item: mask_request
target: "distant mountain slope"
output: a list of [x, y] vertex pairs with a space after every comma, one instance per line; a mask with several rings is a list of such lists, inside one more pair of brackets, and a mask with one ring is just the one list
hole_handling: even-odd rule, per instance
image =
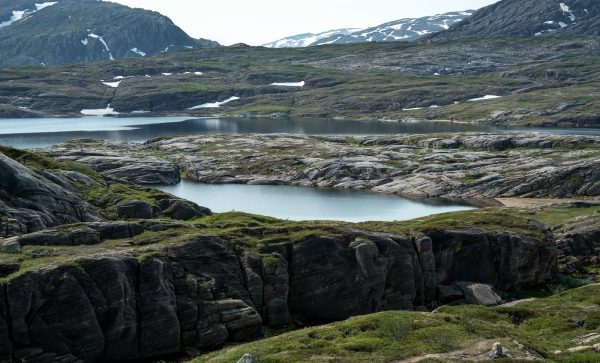
[[600, 35], [600, 1], [596, 0], [504, 0], [481, 9], [476, 12], [470, 17], [455, 25], [448, 30], [431, 36], [434, 39], [447, 39], [470, 36], [522, 35], [526, 36], [539, 36], [548, 34], [563, 35]]
[[166, 17], [158, 13], [140, 9], [134, 9], [114, 3], [94, 0], [58, 0], [38, 3], [27, 0], [4, 0], [0, 7], [0, 66], [32, 64], [59, 64], [82, 61], [106, 60], [155, 55], [166, 51], [219, 46], [216, 42], [193, 39]]
[[301, 34], [281, 39], [271, 43], [266, 44], [263, 46], [274, 48], [292, 48], [314, 46], [328, 44], [345, 44], [369, 42], [388, 42], [401, 40], [410, 41], [416, 40], [426, 35], [447, 29], [474, 13], [474, 11], [464, 11], [460, 12], [454, 12], [419, 18], [407, 18], [385, 23], [374, 27], [362, 29], [342, 29], [332, 30], [320, 33], [311, 33]]

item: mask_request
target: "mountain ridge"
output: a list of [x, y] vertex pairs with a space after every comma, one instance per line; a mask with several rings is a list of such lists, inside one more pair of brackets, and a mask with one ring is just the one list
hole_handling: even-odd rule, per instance
[[571, 35], [600, 35], [600, 3], [593, 0], [504, 0], [477, 10], [472, 16], [441, 32], [428, 36], [429, 39], [439, 40], [465, 37], [498, 36], [508, 35], [513, 36]]
[[109, 60], [150, 56], [170, 51], [219, 46], [217, 42], [192, 38], [168, 18], [156, 12], [140, 9], [136, 9], [114, 3], [95, 0], [60, 0], [51, 2], [39, 3], [29, 1], [15, 0], [0, 6], [0, 28], [0, 66], [43, 64], [51, 65], [85, 61]]
[[264, 44], [265, 47], [276, 48], [287, 48], [302, 47], [332, 44], [349, 44], [367, 42], [386, 42], [402, 40], [409, 41], [417, 40], [428, 34], [434, 33], [449, 28], [454, 24], [473, 14], [474, 10], [464, 10], [416, 18], [405, 18], [384, 23], [373, 27], [361, 28], [345, 28], [325, 31], [318, 33], [307, 33], [295, 35]]

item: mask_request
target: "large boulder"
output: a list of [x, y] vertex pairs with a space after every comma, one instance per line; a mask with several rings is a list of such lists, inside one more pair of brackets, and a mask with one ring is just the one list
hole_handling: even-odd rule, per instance
[[120, 202], [117, 206], [117, 213], [121, 218], [130, 219], [151, 219], [157, 215], [157, 208], [148, 202], [140, 200], [135, 200], [131, 201]]
[[0, 237], [8, 237], [33, 232], [60, 225], [85, 221], [94, 221], [98, 219], [94, 209], [71, 190], [31, 170], [0, 152], [0, 217]]
[[193, 202], [181, 199], [164, 199], [159, 202], [159, 206], [162, 211], [162, 214], [173, 219], [182, 220], [190, 220], [196, 218], [207, 216], [212, 214], [212, 212], [209, 208], [202, 207]]
[[460, 282], [455, 284], [463, 291], [466, 298], [467, 302], [474, 304], [488, 306], [492, 306], [499, 305], [502, 300], [490, 285], [477, 283]]

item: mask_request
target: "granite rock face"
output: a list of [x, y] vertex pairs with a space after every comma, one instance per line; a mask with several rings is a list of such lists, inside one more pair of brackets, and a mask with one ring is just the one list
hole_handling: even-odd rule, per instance
[[69, 188], [69, 177], [74, 178], [76, 173], [68, 175], [37, 174], [24, 166], [0, 153], [0, 237], [7, 237], [39, 231], [47, 228], [70, 223], [95, 221], [99, 219], [94, 209]]
[[96, 171], [107, 177], [117, 181], [134, 183], [140, 185], [154, 185], [165, 184], [169, 185], [179, 183], [181, 179], [179, 171], [177, 167], [174, 163], [154, 157], [150, 157], [142, 159], [123, 156], [116, 153], [106, 154], [100, 154], [87, 151], [77, 150], [61, 156], [56, 160], [63, 161], [77, 161], [89, 165]]
[[[516, 289], [544, 283], [551, 278], [557, 251], [545, 242], [514, 234], [477, 231], [450, 231], [434, 233], [419, 239], [346, 229], [340, 237], [308, 237], [289, 245], [259, 245], [259, 254], [247, 252], [240, 256], [222, 238], [210, 236], [192, 236], [183, 242], [144, 252], [125, 251], [81, 257], [61, 266], [49, 266], [21, 274], [0, 285], [0, 344], [0, 361], [21, 359], [26, 362], [66, 360], [92, 362], [143, 359], [179, 352], [183, 346], [206, 349], [218, 347], [227, 342], [237, 342], [260, 337], [262, 324], [276, 326], [289, 322], [291, 314], [302, 316], [304, 320], [318, 322], [344, 319], [351, 316], [390, 309], [410, 309], [435, 302], [438, 285], [454, 283], [457, 279], [495, 285], [499, 289]], [[157, 230], [156, 222], [141, 221], [109, 225], [101, 223], [61, 227], [63, 235], [73, 235], [85, 230], [91, 235], [118, 239], [131, 237], [131, 231]], [[33, 241], [34, 237], [25, 235], [20, 241]]]
[[[592, 137], [538, 134], [509, 134], [465, 133], [456, 135], [405, 135], [357, 137], [353, 138], [282, 135], [200, 135], [165, 138], [148, 142], [144, 145], [108, 142], [95, 144], [93, 152], [102, 158], [118, 153], [129, 159], [131, 164], [143, 163], [143, 156], [160, 150], [192, 180], [204, 183], [225, 184], [279, 184], [332, 188], [365, 190], [408, 197], [451, 200], [500, 198], [504, 197], [555, 198], [589, 196], [600, 196], [600, 137]], [[56, 147], [51, 152], [52, 156], [89, 163], [88, 159], [76, 155], [77, 142]]]
[[[556, 236], [556, 241], [560, 256], [559, 263], [560, 270], [565, 273], [585, 273], [586, 267], [595, 267], [600, 266], [600, 214], [596, 213], [596, 215], [589, 215], [568, 221], [554, 232]], [[597, 206], [599, 203], [582, 203], [591, 206]]]

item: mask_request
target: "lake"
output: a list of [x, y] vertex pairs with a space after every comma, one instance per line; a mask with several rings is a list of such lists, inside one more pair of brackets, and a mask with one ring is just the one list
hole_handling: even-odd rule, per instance
[[473, 209], [471, 206], [451, 204], [446, 205], [432, 204], [405, 199], [397, 196], [347, 190], [320, 189], [305, 187], [281, 186], [242, 185], [234, 184], [214, 185], [200, 184], [188, 181], [184, 181], [176, 186], [158, 186], [157, 188], [209, 208], [217, 213], [233, 211], [239, 211], [297, 221], [308, 220], [329, 220], [353, 222], [374, 221], [395, 221], [408, 220], [434, 214]]
[[204, 118], [182, 117], [91, 117], [73, 118], [4, 119], [0, 119], [0, 144], [20, 148], [42, 148], [80, 138], [141, 142], [161, 136], [172, 136], [186, 134], [197, 134], [284, 133], [314, 135], [339, 135], [358, 136], [399, 134], [403, 133], [414, 134], [465, 132], [498, 132], [511, 131], [544, 132], [577, 135], [600, 135], [600, 129], [501, 129], [491, 126], [444, 122], [385, 122], [338, 120], [315, 118], [296, 118], [284, 119], [262, 118], [222, 118], [208, 117]]
[[265, 118], [201, 118], [179, 117], [132, 117], [122, 118], [100, 117], [82, 117], [78, 118], [4, 119], [0, 119], [0, 144], [21, 148], [41, 148], [79, 138], [88, 138], [102, 140], [115, 140], [135, 142], [142, 142], [156, 137], [189, 134], [283, 133], [317, 135], [381, 135], [405, 133], [432, 133], [447, 132], [492, 131], [492, 127], [457, 123], [442, 122], [408, 123], [346, 121], [339, 120], [306, 118], [279, 119]]

